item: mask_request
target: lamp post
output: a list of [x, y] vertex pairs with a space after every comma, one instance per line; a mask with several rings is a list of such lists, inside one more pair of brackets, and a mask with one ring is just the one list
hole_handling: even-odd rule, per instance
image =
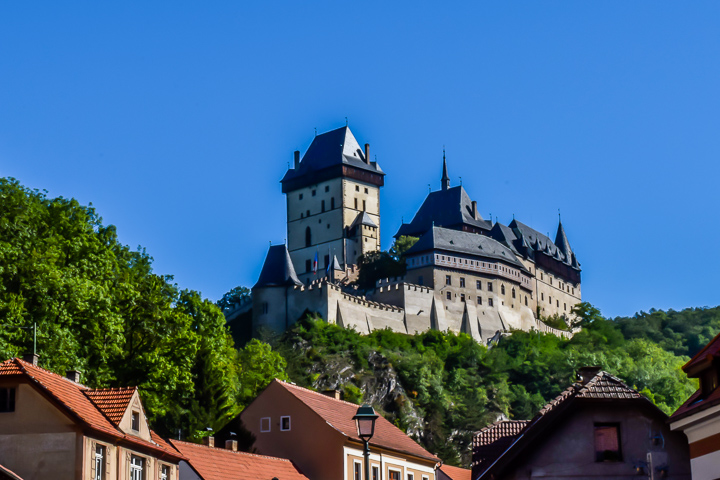
[[356, 424], [358, 435], [364, 442], [364, 458], [365, 480], [371, 480], [369, 469], [369, 457], [370, 453], [369, 446], [369, 440], [374, 436], [375, 422], [378, 416], [370, 405], [365, 404], [358, 408], [356, 414], [353, 418], [356, 422]]

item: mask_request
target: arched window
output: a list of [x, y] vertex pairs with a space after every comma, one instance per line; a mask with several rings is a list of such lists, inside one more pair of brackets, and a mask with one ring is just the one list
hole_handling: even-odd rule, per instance
[[310, 247], [312, 243], [312, 236], [310, 227], [306, 227], [305, 236], [305, 241], [306, 247]]
[[501, 285], [501, 294], [504, 295], [505, 295], [505, 286], [503, 285]]
[[513, 299], [516, 298], [516, 292], [514, 286], [512, 290], [511, 294], [512, 292], [512, 297]]

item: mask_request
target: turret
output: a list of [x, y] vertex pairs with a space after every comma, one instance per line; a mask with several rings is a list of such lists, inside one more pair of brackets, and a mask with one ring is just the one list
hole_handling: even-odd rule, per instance
[[442, 190], [448, 190], [450, 187], [450, 179], [448, 175], [446, 159], [445, 154], [445, 150], [443, 150], [443, 173], [441, 181]]

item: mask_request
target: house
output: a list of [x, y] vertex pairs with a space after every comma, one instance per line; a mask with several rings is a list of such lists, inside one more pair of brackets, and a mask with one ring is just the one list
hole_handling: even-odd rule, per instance
[[[358, 405], [340, 400], [337, 391], [327, 395], [278, 380], [273, 380], [239, 416], [243, 424], [256, 438], [254, 446], [259, 454], [291, 459], [304, 474], [313, 480], [361, 480], [365, 478], [363, 456], [363, 442], [358, 436], [353, 416], [357, 413]], [[390, 422], [381, 416], [376, 420], [374, 436], [370, 440], [370, 478], [374, 480], [435, 480], [435, 467], [440, 461], [436, 456], [427, 451]]]
[[308, 480], [290, 460], [237, 451], [237, 443], [233, 441], [228, 441], [225, 448], [216, 448], [211, 440], [209, 445], [201, 445], [170, 439], [170, 443], [186, 458], [180, 462], [180, 480], [226, 480], [249, 479]]
[[439, 480], [471, 480], [471, 470], [469, 469], [461, 468], [448, 465], [443, 465], [437, 469], [437, 473], [436, 478]]
[[78, 372], [68, 372], [68, 379], [37, 366], [37, 356], [30, 355], [27, 362], [16, 357], [0, 364], [0, 464], [26, 480], [44, 479], [63, 480], [178, 480], [178, 463], [184, 456], [150, 430], [137, 388], [91, 389], [81, 384]]
[[686, 435], [689, 442], [689, 447], [693, 480], [712, 480], [720, 478], [720, 390], [719, 386], [720, 372], [720, 333], [682, 367], [689, 378], [699, 378], [700, 388], [670, 417], [670, 426], [672, 430], [682, 431]]
[[474, 434], [472, 478], [476, 480], [542, 478], [546, 479], [575, 478], [617, 479], [633, 476], [644, 476], [648, 478], [690, 479], [690, 465], [687, 441], [681, 433], [671, 431], [667, 423], [667, 416], [651, 402], [617, 378], [595, 367], [580, 368], [580, 381], [575, 383], [542, 408], [535, 417], [528, 421], [500, 420]]

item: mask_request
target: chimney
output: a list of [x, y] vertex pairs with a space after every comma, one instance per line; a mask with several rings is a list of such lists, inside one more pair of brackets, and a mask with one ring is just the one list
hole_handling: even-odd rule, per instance
[[365, 160], [368, 165], [371, 163], [369, 149], [369, 145], [367, 142], [365, 145]]
[[38, 365], [39, 355], [38, 355], [34, 353], [27, 353], [23, 355], [22, 359], [27, 362], [32, 364], [32, 365], [36, 366]]
[[213, 436], [203, 437], [203, 444], [210, 447], [214, 447], [215, 445], [214, 438]]
[[81, 376], [81, 372], [77, 370], [68, 370], [66, 373], [66, 378], [76, 383], [79, 383], [80, 381]]
[[298, 169], [299, 168], [300, 160], [300, 151], [296, 150], [295, 152], [294, 150], [294, 169]]
[[339, 390], [330, 389], [332, 390], [327, 390], [320, 392], [324, 395], [337, 400], [342, 400], [342, 392]]
[[233, 451], [237, 451], [238, 447], [238, 441], [236, 440], [226, 440], [225, 443], [225, 449]]
[[474, 219], [477, 220], [478, 220], [477, 206], [477, 202], [476, 201], [472, 201], [472, 214]]
[[587, 384], [591, 380], [600, 372], [601, 368], [600, 366], [589, 366], [585, 367], [581, 367], [578, 371], [578, 375], [580, 379], [580, 383], [583, 385]]

